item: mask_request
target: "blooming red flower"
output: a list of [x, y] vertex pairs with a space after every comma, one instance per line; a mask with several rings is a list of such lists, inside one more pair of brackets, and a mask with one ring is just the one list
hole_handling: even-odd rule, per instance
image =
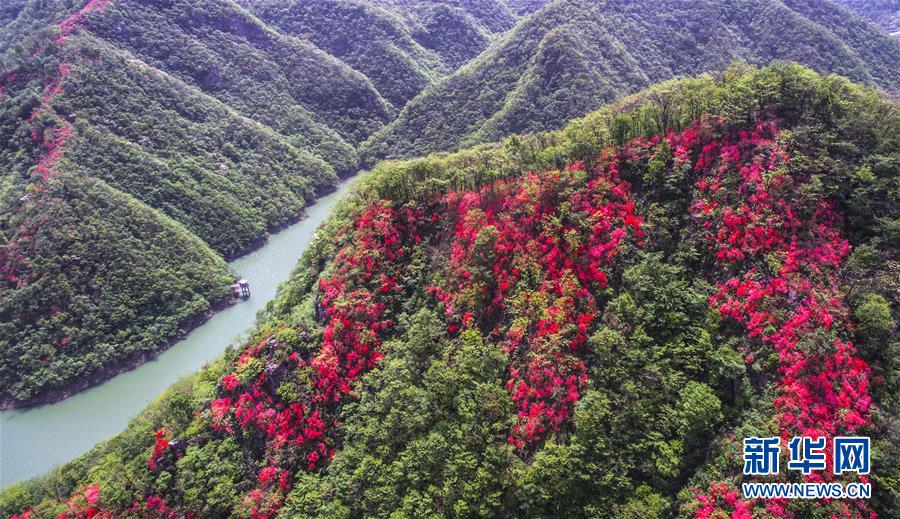
[[155, 470], [157, 461], [169, 446], [169, 442], [166, 437], [168, 433], [165, 429], [158, 429], [155, 434], [155, 442], [150, 456], [148, 462], [150, 470]]

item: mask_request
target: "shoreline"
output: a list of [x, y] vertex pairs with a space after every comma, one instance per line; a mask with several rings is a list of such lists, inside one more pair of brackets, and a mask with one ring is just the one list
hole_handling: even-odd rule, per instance
[[200, 314], [190, 318], [181, 325], [177, 334], [162, 341], [158, 347], [152, 350], [148, 350], [135, 352], [123, 359], [114, 362], [93, 374], [82, 378], [77, 382], [58, 388], [52, 389], [24, 400], [17, 400], [7, 397], [0, 398], [0, 411], [21, 410], [26, 410], [46, 405], [57, 403], [88, 389], [101, 384], [121, 374], [138, 368], [144, 364], [155, 359], [164, 352], [183, 340], [192, 331], [205, 323], [217, 313], [236, 304], [236, 299], [230, 295], [228, 298], [212, 305], [209, 309]]
[[[113, 362], [94, 373], [62, 387], [51, 389], [24, 400], [19, 400], [6, 396], [0, 396], [0, 411], [25, 410], [57, 403], [86, 390], [104, 383], [123, 373], [134, 370], [151, 361], [186, 338], [190, 332], [209, 321], [215, 314], [234, 305], [238, 301], [230, 294], [227, 298], [212, 304], [209, 309], [184, 321], [179, 327], [178, 333], [160, 342], [159, 346], [151, 350], [135, 352], [125, 358]], [[315, 192], [315, 198], [305, 205], [298, 214], [266, 230], [263, 235], [246, 246], [238, 253], [222, 257], [229, 263], [264, 247], [272, 235], [300, 222], [308, 217], [307, 208], [317, 203], [322, 197], [338, 191], [339, 186], [357, 175], [351, 175], [345, 178], [340, 176], [335, 184]]]
[[320, 198], [335, 192], [341, 184], [349, 180], [355, 176], [355, 174], [348, 177], [338, 177], [336, 184], [314, 192], [315, 197], [301, 209], [299, 213], [289, 218], [283, 222], [275, 225], [268, 229], [258, 238], [250, 242], [239, 251], [233, 254], [223, 256], [226, 262], [231, 262], [258, 250], [266, 244], [271, 236], [299, 222], [308, 217], [306, 209], [318, 202]]

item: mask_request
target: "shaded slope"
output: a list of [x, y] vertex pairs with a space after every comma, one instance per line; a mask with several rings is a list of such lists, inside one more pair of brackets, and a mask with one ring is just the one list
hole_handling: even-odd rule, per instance
[[292, 0], [283, 0], [272, 2], [247, 2], [248, 7], [259, 17], [285, 33], [307, 39], [366, 75], [386, 98], [398, 108], [438, 77], [439, 72], [445, 72], [439, 56], [425, 49], [412, 38], [407, 27], [400, 18], [370, 2], [357, 0], [322, 1], [312, 2]]
[[870, 20], [895, 37], [900, 37], [900, 7], [895, 0], [836, 0], [835, 3], [842, 5], [851, 10]]
[[[226, 0], [182, 1], [151, 3], [124, 0], [108, 4], [81, 20], [80, 29], [89, 30], [112, 46], [129, 52], [154, 67], [169, 73], [228, 104], [238, 112], [269, 126], [290, 139], [293, 144], [325, 159], [342, 174], [353, 172], [356, 166], [355, 145], [376, 131], [389, 119], [388, 106], [366, 78], [307, 42], [278, 34], [240, 7]], [[64, 0], [30, 2], [17, 19], [0, 30], [0, 45], [10, 46], [49, 37], [54, 25], [78, 7], [67, 7]], [[29, 54], [20, 50], [4, 57], [12, 68]]]
[[79, 141], [78, 122], [60, 114], [57, 103], [85, 63], [94, 63], [71, 38], [79, 19], [90, 14], [79, 10], [61, 25], [54, 40], [43, 43], [18, 69], [3, 71], [0, 99], [3, 140], [3, 204], [0, 230], [4, 239], [0, 252], [0, 307], [4, 332], [0, 349], [1, 405], [62, 397], [152, 356], [190, 320], [202, 317], [211, 307], [227, 300], [230, 276], [222, 258], [176, 222], [89, 174], [80, 174], [69, 146]]
[[[497, 27], [496, 16], [487, 16], [483, 3], [447, 2], [372, 2], [368, 0], [334, 0], [312, 1], [286, 0], [266, 1], [244, 0], [243, 4], [263, 20], [287, 34], [307, 39], [368, 77], [382, 95], [398, 109], [435, 80], [451, 72], [462, 63], [478, 54], [488, 45], [491, 27]], [[503, 17], [502, 27], [511, 27], [513, 17]]]
[[505, 2], [511, 10], [521, 16], [525, 16], [538, 10], [545, 5], [551, 2], [553, 0], [505, 0]]
[[[4, 334], [0, 367], [3, 405], [64, 396], [152, 356], [190, 320], [198, 318], [229, 297], [227, 286], [231, 278], [220, 254], [236, 254], [259, 240], [267, 230], [294, 218], [315, 191], [334, 185], [334, 171], [321, 160], [291, 147], [277, 134], [243, 118], [221, 104], [93, 39], [70, 35], [3, 78], [2, 110], [4, 141], [2, 245], [2, 303]], [[178, 219], [187, 229], [158, 211]], [[277, 203], [260, 204], [266, 198]]]
[[53, 104], [62, 117], [75, 122], [76, 133], [80, 138], [69, 143], [67, 152], [72, 157], [71, 168], [101, 179], [177, 219], [221, 254], [233, 257], [261, 238], [264, 233], [297, 217], [316, 192], [330, 189], [336, 179], [333, 170], [319, 158], [297, 149], [277, 133], [238, 114], [221, 103], [126, 54], [107, 49], [102, 43], [88, 39], [81, 52], [91, 52], [92, 59], [80, 61], [60, 87], [65, 92]]
[[16, 19], [22, 9], [26, 6], [27, 0], [11, 0], [8, 2], [4, 3], [3, 7], [0, 7], [0, 26], [4, 26]]
[[[20, 38], [5, 55], [0, 87], [4, 167], [2, 171], [2, 287], [0, 297], [5, 332], [0, 369], [3, 406], [62, 397], [154, 355], [185, 327], [228, 299], [230, 276], [222, 257], [238, 255], [264, 240], [266, 233], [301, 216], [304, 205], [336, 183], [335, 169], [319, 155], [337, 164], [341, 172], [351, 172], [358, 163], [350, 140], [363, 138], [386, 118], [386, 104], [365, 78], [307, 43], [279, 36], [230, 2], [142, 4], [93, 0], [86, 2], [29, 2], [15, 21], [3, 27], [4, 35]], [[281, 123], [274, 129], [246, 115]], [[242, 73], [252, 63], [258, 75]], [[210, 73], [222, 81], [209, 83]]]
[[460, 9], [469, 14], [492, 33], [501, 33], [513, 27], [516, 22], [516, 15], [511, 10], [505, 0], [385, 0], [384, 4], [392, 6], [395, 11], [405, 16], [419, 15], [432, 9], [437, 6], [442, 6]]
[[479, 54], [486, 48], [491, 38], [491, 33], [464, 9], [438, 4], [429, 9], [420, 19], [421, 27], [413, 33], [413, 37], [425, 48], [432, 50], [441, 56], [446, 70], [453, 71]]
[[[821, 71], [835, 72], [892, 90], [900, 89], [900, 45], [855, 16], [840, 16], [833, 5], [820, 2], [777, 2], [766, 0], [738, 0], [722, 2], [596, 2], [565, 0], [554, 2], [527, 18], [504, 38], [471, 63], [414, 99], [397, 119], [363, 146], [366, 158], [408, 156], [415, 153], [450, 149], [492, 139], [509, 132], [537, 131], [561, 126], [565, 120], [585, 113], [585, 108], [660, 80], [720, 68], [736, 58], [760, 64], [775, 59], [787, 59], [805, 63]], [[584, 82], [607, 77], [593, 86]], [[569, 78], [579, 87], [570, 89]], [[518, 115], [540, 113], [540, 117]]]
[[89, 27], [92, 32], [115, 45], [128, 50], [152, 66], [170, 73], [227, 103], [241, 113], [265, 124], [291, 139], [293, 143], [325, 158], [342, 173], [351, 172], [355, 166], [353, 145], [369, 136], [388, 120], [386, 105], [367, 79], [307, 42], [279, 35], [230, 2], [211, 0], [198, 3], [182, 1], [159, 4], [122, 0], [113, 4], [103, 15], [92, 19]]
[[[835, 68], [831, 71], [862, 81], [866, 81], [886, 88], [894, 92], [900, 90], [900, 74], [896, 63], [900, 58], [900, 46], [887, 43], [883, 33], [875, 28], [865, 19], [852, 13], [848, 16], [846, 10], [835, 6], [833, 2], [825, 0], [784, 0], [787, 7], [804, 16], [831, 34], [850, 49], [852, 56], [859, 59], [844, 65], [845, 68]], [[813, 66], [820, 68], [827, 66], [832, 58], [826, 55], [821, 63], [809, 62]], [[871, 79], [859, 74], [858, 65], [860, 59]], [[804, 56], [808, 53], [801, 49], [799, 55]], [[812, 50], [822, 52], [822, 48], [817, 48]]]
[[230, 297], [227, 286], [232, 278], [223, 259], [175, 222], [96, 179], [76, 174], [62, 173], [38, 189], [32, 189], [13, 214], [4, 214], [0, 227], [9, 240], [0, 250], [0, 267], [5, 275], [0, 287], [0, 380], [2, 405], [61, 398], [151, 358], [184, 327]]

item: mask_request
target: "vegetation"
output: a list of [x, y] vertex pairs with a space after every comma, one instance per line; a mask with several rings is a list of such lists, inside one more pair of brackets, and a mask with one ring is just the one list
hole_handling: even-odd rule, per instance
[[551, 1], [549, 0], [507, 0], [506, 3], [512, 11], [522, 16], [529, 14], [536, 11]]
[[15, 0], [6, 3], [0, 10], [0, 25], [5, 25], [14, 20], [25, 5], [26, 0]]
[[516, 133], [556, 129], [609, 101], [666, 79], [721, 69], [736, 58], [758, 65], [776, 59], [797, 61], [822, 72], [834, 72], [861, 82], [897, 91], [900, 85], [896, 71], [900, 66], [900, 44], [868, 23], [825, 0], [691, 2], [665, 1], [609, 2], [562, 0], [553, 2], [520, 23], [500, 41], [467, 66], [444, 79], [407, 105], [394, 121], [368, 141], [361, 150], [367, 164], [381, 158], [404, 158], [428, 152], [452, 150]]
[[279, 0], [270, 2], [243, 2], [259, 17], [285, 33], [307, 39], [367, 76], [383, 97], [398, 110], [426, 87], [478, 54], [486, 47], [491, 37], [491, 29], [504, 30], [509, 28], [513, 19], [511, 13], [499, 26], [484, 10], [483, 2], [374, 2], [367, 0], [346, 0], [313, 2], [294, 0]]
[[[183, 326], [228, 299], [230, 277], [222, 259], [248, 250], [271, 230], [294, 220], [316, 193], [331, 188], [336, 178], [334, 168], [293, 138], [242, 116], [233, 108], [135, 57], [104, 32], [104, 22], [127, 14], [144, 14], [140, 7], [118, 2], [128, 12], [94, 0], [55, 24], [53, 30], [29, 38], [6, 54], [13, 66], [4, 71], [2, 81], [3, 172], [2, 273], [3, 326], [0, 398], [7, 405], [63, 396], [74, 387], [82, 387], [145, 358], [168, 343]], [[324, 138], [355, 153], [334, 131], [315, 123], [325, 130]], [[164, 24], [143, 20], [128, 27], [161, 30]], [[55, 12], [50, 3], [29, 4], [25, 10]], [[173, 63], [203, 64], [200, 59], [180, 60], [170, 54]], [[340, 88], [325, 84], [333, 100]], [[356, 83], [378, 97], [363, 79]], [[306, 54], [329, 61], [319, 50]], [[351, 111], [347, 116], [359, 122], [365, 119]], [[342, 170], [355, 169], [355, 157]], [[366, 101], [351, 89], [347, 96]], [[303, 129], [304, 138], [315, 135]]]
[[55, 177], [37, 189], [32, 189], [15, 214], [3, 218], [3, 229], [14, 237], [0, 253], [3, 268], [0, 353], [0, 384], [4, 389], [4, 398], [27, 402], [43, 392], [80, 387], [108, 374], [110, 367], [120, 369], [150, 357], [186, 323], [228, 298], [230, 278], [224, 260], [178, 224], [99, 180], [69, 172]]
[[365, 77], [308, 43], [280, 35], [230, 3], [221, 1], [148, 3], [125, 0], [113, 3], [89, 24], [91, 33], [132, 54], [149, 65], [170, 74], [226, 103], [241, 114], [258, 121], [280, 133], [293, 145], [319, 155], [334, 166], [340, 174], [354, 173], [357, 164], [353, 145], [369, 136], [388, 120], [387, 105]]
[[368, 2], [346, 1], [324, 2], [284, 1], [283, 2], [249, 3], [256, 15], [284, 32], [306, 39], [364, 73], [394, 107], [401, 107], [437, 77], [437, 72], [444, 67], [438, 56], [428, 51], [413, 39], [404, 23], [389, 12]]
[[[516, 18], [503, 3], [453, 1], [439, 2], [244, 2], [246, 8], [227, 0], [145, 2], [133, 0], [28, 0], [7, 2], [0, 12], [0, 124], [2, 128], [2, 265], [4, 285], [0, 294], [7, 332], [1, 342], [0, 399], [4, 407], [66, 395], [160, 349], [185, 325], [227, 299], [227, 271], [220, 257], [231, 258], [255, 247], [272, 231], [300, 217], [306, 204], [360, 167], [356, 146], [383, 127], [406, 101], [483, 50], [496, 32], [510, 28]], [[69, 268], [66, 248], [77, 235], [91, 251], [106, 251], [117, 244], [127, 250], [95, 257], [93, 267]], [[101, 190], [123, 205], [114, 217], [102, 203]], [[59, 206], [60, 210], [37, 216], [38, 208]], [[76, 304], [76, 293], [88, 298], [90, 305]], [[271, 27], [247, 9], [275, 23]], [[96, 313], [91, 304], [109, 309]], [[129, 269], [142, 264], [140, 274]], [[167, 235], [171, 244], [156, 239]]]
[[[229, 297], [227, 263], [302, 215], [304, 206], [364, 164], [502, 140], [450, 154], [380, 164], [327, 223], [248, 341], [165, 393], [121, 434], [49, 475], [0, 492], [0, 515], [21, 517], [430, 516], [771, 517], [889, 515], [900, 507], [897, 386], [900, 220], [900, 108], [879, 89], [900, 90], [900, 43], [859, 16], [823, 0], [768, 0], [599, 2], [584, 0], [201, 0], [11, 0], [0, 12], [0, 407], [58, 399], [151, 357]], [[740, 499], [740, 437], [795, 434], [866, 435], [874, 438], [874, 499], [864, 502], [753, 502]], [[890, 28], [890, 15], [879, 2], [844, 4]], [[592, 113], [597, 107], [655, 83], [708, 70], [716, 74], [664, 82]], [[784, 471], [779, 481], [805, 480]]]
[[[756, 63], [784, 57], [896, 91], [899, 45], [859, 18], [818, 0], [694, 3], [688, 9], [679, 3], [469, 0], [274, 0], [260, 1], [16, 0], [0, 9], [0, 126], [3, 136], [2, 216], [4, 285], [0, 299], [10, 333], [1, 341], [15, 341], [0, 361], [0, 399], [5, 407], [62, 395], [123, 363], [135, 362], [164, 345], [180, 327], [224, 301], [227, 273], [220, 260], [191, 261], [191, 255], [172, 256], [172, 251], [190, 249], [195, 256], [232, 258], [258, 245], [268, 233], [300, 217], [304, 206], [342, 177], [379, 157], [405, 156], [498, 139], [507, 134], [555, 128], [619, 96], [663, 79], [723, 67], [737, 56]], [[63, 232], [64, 214], [85, 214], [73, 224], [91, 250], [108, 250], [110, 236], [138, 236], [127, 251], [98, 258], [95, 272], [64, 268], [63, 242], [26, 247], [21, 241]], [[106, 215], [95, 190], [108, 190], [130, 211], [109, 220], [117, 229], [96, 233], [91, 226]], [[170, 287], [181, 295], [157, 305], [132, 296], [137, 287]], [[111, 311], [92, 322], [71, 299], [78, 292]], [[148, 237], [145, 222], [156, 228], [170, 227], [183, 243], [170, 248]], [[140, 276], [119, 262], [154, 250], [167, 257], [152, 260]], [[35, 367], [60, 364], [77, 354], [97, 354], [76, 369]], [[75, 209], [34, 217], [34, 207], [76, 204]], [[84, 184], [68, 182], [66, 192], [46, 188], [57, 179], [85, 178]], [[146, 322], [121, 325], [123, 317], [149, 309]], [[79, 344], [63, 353], [58, 341], [73, 341]]]
[[[559, 132], [514, 137], [461, 152], [379, 165], [325, 225], [248, 342], [167, 392], [117, 437], [44, 477], [0, 493], [3, 514], [168, 517], [187, 515], [255, 517], [448, 516], [784, 517], [889, 515], [896, 509], [897, 453], [891, 435], [897, 425], [897, 250], [900, 107], [876, 91], [796, 65], [776, 64], [763, 69], [735, 65], [720, 75], [666, 82], [574, 121]], [[871, 435], [878, 467], [872, 501], [743, 502], [734, 490], [740, 482], [740, 437], [806, 433]], [[785, 471], [778, 480], [800, 480]]]
[[838, 0], [836, 2], [861, 15], [868, 18], [895, 37], [900, 37], [900, 11], [891, 0]]

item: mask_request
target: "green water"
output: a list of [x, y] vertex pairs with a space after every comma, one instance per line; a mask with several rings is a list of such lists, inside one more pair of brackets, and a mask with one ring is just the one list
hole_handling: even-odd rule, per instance
[[154, 360], [58, 403], [22, 410], [0, 411], [0, 487], [39, 475], [82, 454], [98, 442], [110, 438], [125, 428], [129, 420], [147, 406], [159, 393], [182, 377], [199, 369], [207, 362], [221, 355], [227, 346], [248, 331], [255, 322], [256, 313], [275, 296], [278, 285], [285, 281], [321, 223], [328, 217], [338, 197], [348, 190], [349, 182], [340, 186], [337, 192], [321, 198], [316, 204], [307, 208], [308, 217], [272, 236], [262, 248], [230, 263], [234, 272], [250, 281], [252, 297], [218, 313]]

